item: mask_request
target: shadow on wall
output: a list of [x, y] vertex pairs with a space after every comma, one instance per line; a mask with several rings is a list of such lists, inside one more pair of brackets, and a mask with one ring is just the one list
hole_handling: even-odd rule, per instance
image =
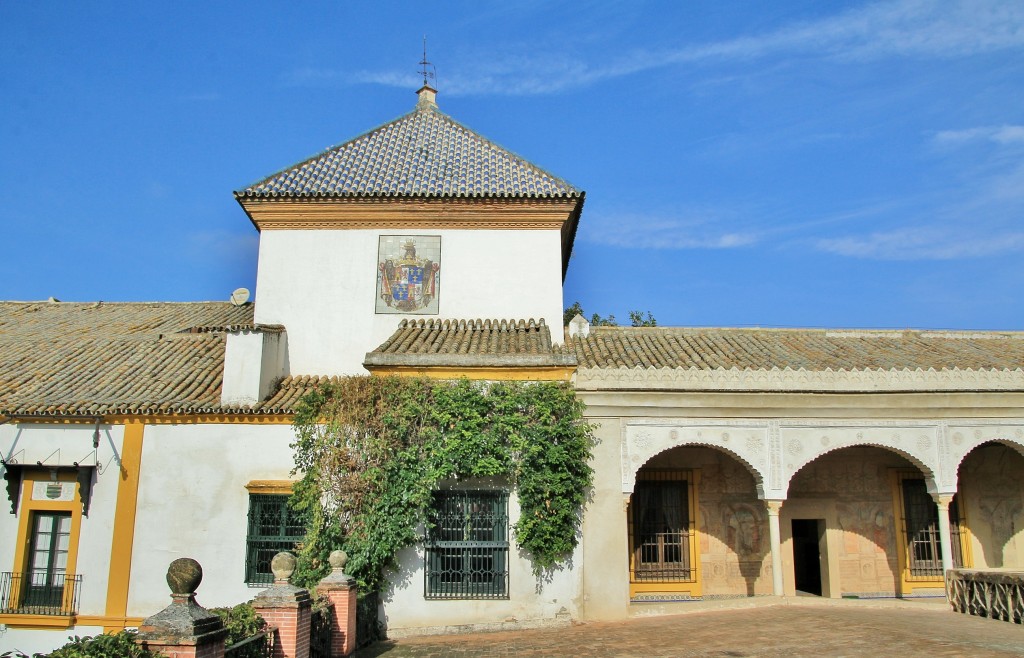
[[[976, 557], [974, 566], [981, 568], [1024, 568], [1024, 539], [1021, 535], [1021, 515], [1024, 510], [1024, 457], [1015, 448], [996, 443], [988, 443], [972, 450], [961, 463], [958, 473], [958, 490], [962, 492], [967, 523], [974, 541]], [[981, 555], [976, 555], [979, 547]]]
[[[838, 540], [836, 545], [829, 546], [829, 558], [839, 560], [830, 570], [840, 576], [840, 583], [830, 583], [831, 588], [842, 593], [865, 592], [895, 594], [901, 590], [897, 534], [903, 531], [895, 512], [892, 474], [894, 469], [920, 472], [916, 466], [896, 452], [873, 446], [854, 446], [827, 453], [805, 465], [791, 479], [788, 501], [783, 505], [783, 519], [806, 518], [821, 518], [832, 532], [830, 540]], [[784, 540], [789, 528], [783, 527]]]
[[772, 593], [770, 546], [767, 511], [764, 503], [757, 496], [755, 479], [745, 465], [731, 455], [711, 447], [677, 447], [656, 455], [644, 465], [645, 469], [700, 470], [700, 481], [696, 492], [699, 504], [697, 515], [702, 592], [704, 596], [752, 596]]

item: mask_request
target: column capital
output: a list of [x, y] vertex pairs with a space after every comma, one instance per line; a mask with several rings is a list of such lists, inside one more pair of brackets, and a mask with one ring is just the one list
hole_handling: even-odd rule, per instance
[[948, 509], [949, 505], [950, 505], [955, 494], [951, 493], [935, 493], [930, 495], [938, 506], [942, 509]]
[[780, 512], [782, 506], [785, 501], [783, 500], [771, 499], [767, 499], [763, 501], [765, 503], [769, 516], [778, 516]]

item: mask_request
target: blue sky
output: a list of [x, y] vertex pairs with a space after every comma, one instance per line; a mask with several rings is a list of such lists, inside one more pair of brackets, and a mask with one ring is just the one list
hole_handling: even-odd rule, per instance
[[437, 70], [440, 108], [477, 131], [586, 190], [587, 200], [565, 288], [565, 302], [624, 319], [630, 309], [650, 310], [662, 324], [997, 329], [1024, 331], [1024, 2], [1011, 0], [852, 2], [467, 2], [397, 3], [19, 2], [0, 0], [0, 215], [6, 248], [0, 262], [0, 298], [84, 300], [224, 300], [236, 286], [254, 288], [258, 236], [230, 192], [412, 109], [423, 34]]

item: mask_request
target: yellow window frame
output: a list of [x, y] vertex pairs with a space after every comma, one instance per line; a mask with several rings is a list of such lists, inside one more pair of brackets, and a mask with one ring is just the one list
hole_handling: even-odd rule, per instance
[[662, 581], [636, 581], [633, 577], [635, 570], [635, 538], [632, 503], [632, 493], [627, 509], [629, 576], [629, 594], [631, 599], [644, 595], [664, 594], [670, 596], [686, 595], [694, 598], [702, 596], [699, 531], [699, 501], [698, 497], [700, 474], [699, 469], [645, 469], [641, 468], [636, 477], [636, 481], [685, 481], [687, 485], [688, 523], [688, 535], [691, 577], [686, 580]]
[[[22, 475], [17, 541], [12, 568], [13, 573], [25, 573], [32, 539], [31, 535], [33, 515], [38, 512], [69, 512], [71, 516], [71, 527], [65, 572], [69, 577], [77, 574], [77, 561], [83, 509], [80, 488], [76, 471], [52, 470], [45, 467], [25, 468]], [[0, 623], [16, 627], [69, 628], [74, 624], [75, 615], [40, 615], [16, 613], [0, 613]], [[74, 494], [71, 501], [39, 500], [33, 498], [33, 489], [37, 482], [52, 482], [71, 483], [74, 487]], [[10, 602], [21, 601], [21, 592], [12, 580]], [[67, 579], [65, 587], [73, 587], [73, 580]]]
[[[898, 563], [900, 580], [899, 585], [901, 595], [912, 595], [915, 589], [926, 589], [931, 590], [944, 587], [944, 575], [920, 576], [911, 574], [910, 565], [910, 547], [908, 542], [903, 489], [903, 481], [908, 480], [920, 480], [926, 478], [920, 471], [900, 469], [894, 469], [891, 473], [891, 480], [894, 517], [896, 526], [894, 530], [896, 536]], [[969, 527], [962, 495], [957, 492], [958, 502], [957, 506], [959, 533], [959, 540], [963, 565], [969, 568], [973, 563]]]

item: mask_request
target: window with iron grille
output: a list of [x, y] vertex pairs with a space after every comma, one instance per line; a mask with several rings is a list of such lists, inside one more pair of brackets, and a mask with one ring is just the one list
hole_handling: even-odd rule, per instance
[[689, 483], [685, 472], [645, 470], [639, 473], [630, 504], [630, 532], [632, 552], [631, 582], [691, 582], [695, 574], [691, 566], [691, 526], [689, 496]]
[[296, 551], [296, 545], [305, 538], [305, 523], [301, 516], [288, 505], [289, 495], [261, 494], [250, 494], [249, 499], [248, 524], [246, 549], [245, 582], [251, 585], [267, 585], [274, 582], [270, 564], [275, 554], [284, 551]]
[[[925, 480], [918, 478], [902, 478], [901, 487], [908, 558], [908, 566], [911, 577], [941, 577], [943, 573], [938, 525], [938, 506], [927, 491]], [[949, 507], [952, 558], [954, 567], [959, 568], [963, 567], [963, 556], [957, 500], [955, 496]]]
[[508, 493], [499, 491], [438, 491], [433, 494], [425, 549], [425, 598], [430, 599], [508, 599]]

